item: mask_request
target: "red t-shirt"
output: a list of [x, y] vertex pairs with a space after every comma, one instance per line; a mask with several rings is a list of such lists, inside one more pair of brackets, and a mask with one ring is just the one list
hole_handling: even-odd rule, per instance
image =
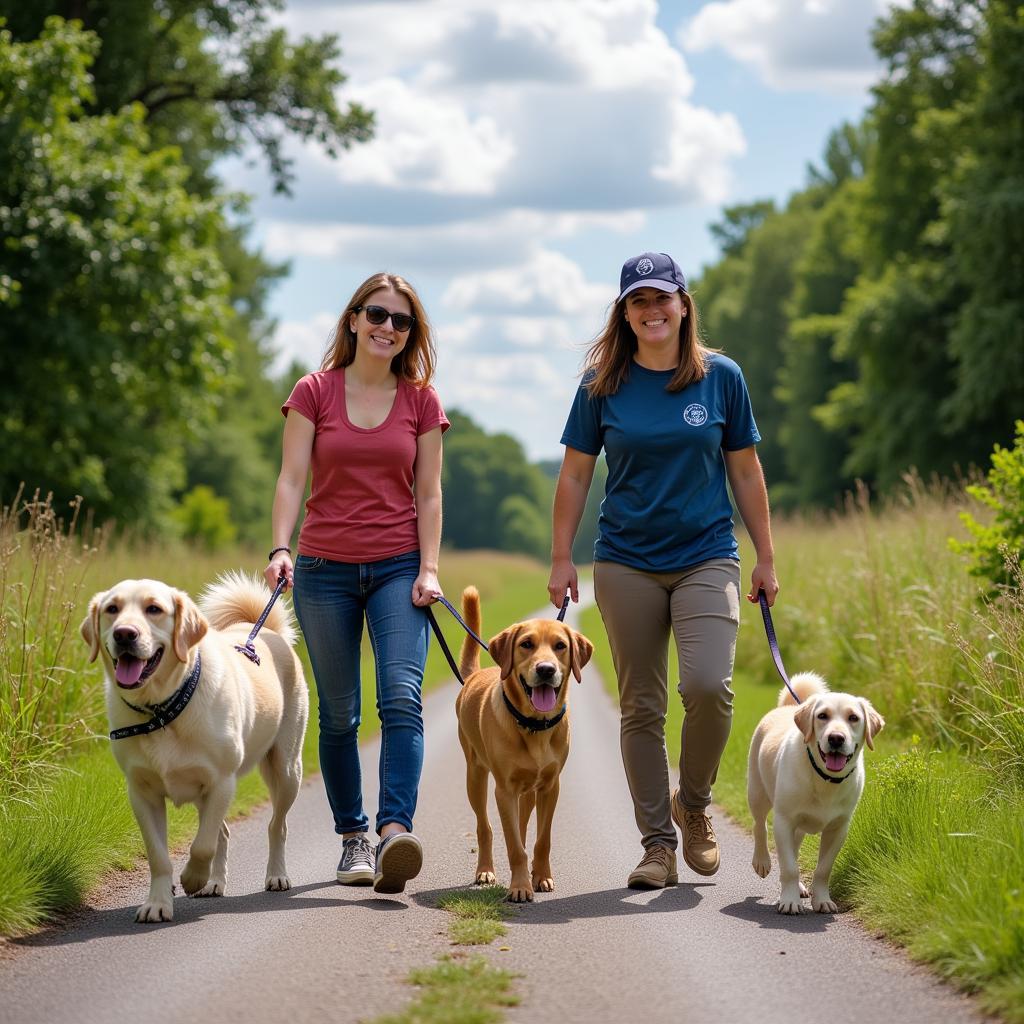
[[433, 387], [417, 388], [400, 377], [392, 409], [382, 424], [370, 429], [354, 426], [348, 419], [345, 397], [345, 370], [337, 368], [310, 373], [299, 380], [281, 410], [285, 417], [292, 408], [314, 423], [315, 433], [311, 457], [312, 487], [299, 537], [298, 553], [343, 562], [368, 562], [407, 553], [419, 547], [414, 489], [414, 471], [418, 436], [440, 426], [444, 432], [450, 425]]

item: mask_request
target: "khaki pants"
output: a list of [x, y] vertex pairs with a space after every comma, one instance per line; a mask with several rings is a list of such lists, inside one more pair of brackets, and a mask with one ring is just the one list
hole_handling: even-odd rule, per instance
[[620, 740], [624, 767], [644, 848], [660, 843], [675, 849], [678, 841], [670, 812], [670, 785], [665, 733], [668, 699], [667, 650], [670, 633], [675, 638], [679, 668], [679, 691], [684, 707], [679, 768], [681, 805], [690, 810], [704, 810], [711, 801], [711, 790], [730, 731], [732, 716], [732, 675], [739, 618], [739, 563], [731, 559], [713, 559], [676, 573], [651, 573], [610, 562], [594, 563], [595, 595], [610, 643], [620, 696]]

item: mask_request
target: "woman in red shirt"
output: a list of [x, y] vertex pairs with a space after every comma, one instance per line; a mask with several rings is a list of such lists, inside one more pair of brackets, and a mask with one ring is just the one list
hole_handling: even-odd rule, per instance
[[[431, 382], [436, 355], [429, 321], [415, 290], [401, 277], [380, 272], [359, 286], [340, 318], [320, 370], [300, 378], [282, 409], [285, 417], [282, 464], [272, 509], [273, 547], [264, 575], [272, 587], [282, 575], [294, 589], [294, 606], [306, 642], [319, 696], [320, 765], [337, 832], [344, 839], [336, 876], [341, 884], [372, 885], [377, 892], [399, 893], [422, 866], [422, 848], [411, 830], [423, 757], [421, 690], [429, 630], [426, 608], [441, 591], [437, 576], [441, 526], [442, 433], [450, 425]], [[358, 742], [360, 715], [360, 649], [364, 617], [375, 656], [377, 700], [382, 729], [379, 804], [375, 825], [380, 841], [375, 850], [367, 842], [368, 820], [363, 808]], [[312, 482], [294, 563], [289, 546], [310, 471]]]

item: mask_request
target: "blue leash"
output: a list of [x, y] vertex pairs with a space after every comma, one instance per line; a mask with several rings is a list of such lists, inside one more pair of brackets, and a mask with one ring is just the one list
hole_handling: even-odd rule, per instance
[[761, 588], [758, 593], [758, 597], [770, 650], [777, 670], [785, 685], [797, 703], [801, 704], [801, 699], [795, 691], [792, 686], [783, 664], [781, 653], [779, 648], [765, 591]]

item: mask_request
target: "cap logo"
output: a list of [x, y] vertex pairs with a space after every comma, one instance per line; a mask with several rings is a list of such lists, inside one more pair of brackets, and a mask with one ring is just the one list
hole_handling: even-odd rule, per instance
[[683, 412], [683, 417], [686, 423], [692, 426], [701, 426], [707, 421], [708, 413], [707, 408], [698, 403], [692, 403], [685, 408]]
[[636, 266], [636, 274], [643, 276], [650, 274], [654, 269], [653, 261], [645, 257], [638, 262]]

